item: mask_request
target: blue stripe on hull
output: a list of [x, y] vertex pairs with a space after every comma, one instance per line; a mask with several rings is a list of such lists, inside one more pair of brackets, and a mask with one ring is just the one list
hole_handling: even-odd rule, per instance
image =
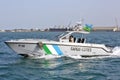
[[59, 45], [53, 45], [54, 48], [59, 55], [63, 55], [63, 53], [58, 46]]

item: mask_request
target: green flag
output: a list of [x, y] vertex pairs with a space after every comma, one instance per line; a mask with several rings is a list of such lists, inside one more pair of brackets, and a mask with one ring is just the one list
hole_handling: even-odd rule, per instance
[[90, 25], [86, 24], [83, 28], [83, 30], [90, 32], [92, 29], [92, 25]]

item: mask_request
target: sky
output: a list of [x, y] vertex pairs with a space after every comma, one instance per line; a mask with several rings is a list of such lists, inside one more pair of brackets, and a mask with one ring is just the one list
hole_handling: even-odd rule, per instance
[[57, 25], [64, 25], [66, 26], [70, 24], [72, 25], [81, 19], [83, 19], [84, 24], [93, 24], [93, 26], [115, 26], [116, 24], [120, 25], [120, 0], [0, 0], [0, 29], [19, 29], [24, 28], [22, 29], [38, 28], [42, 29], [51, 27]]

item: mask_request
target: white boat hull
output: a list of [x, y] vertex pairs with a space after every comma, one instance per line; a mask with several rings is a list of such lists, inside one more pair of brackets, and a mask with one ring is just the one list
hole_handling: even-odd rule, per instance
[[29, 41], [26, 42], [26, 41], [19, 42], [21, 41], [6, 41], [5, 43], [17, 53], [24, 56], [37, 56], [39, 57], [45, 55], [49, 55], [64, 56], [75, 56], [88, 57], [103, 56], [107, 56], [111, 55], [112, 52], [108, 48], [103, 45], [97, 44], [79, 43], [67, 43], [57, 42], [49, 41], [39, 40], [35, 42], [32, 42], [31, 40]]

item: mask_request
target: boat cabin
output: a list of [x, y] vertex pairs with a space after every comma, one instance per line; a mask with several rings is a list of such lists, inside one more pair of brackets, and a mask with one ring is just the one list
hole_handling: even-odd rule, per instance
[[65, 34], [60, 35], [61, 37], [59, 39], [60, 42], [65, 42], [78, 43], [85, 43], [86, 41], [86, 39], [82, 36], [81, 38], [77, 38], [72, 35], [74, 33], [78, 33], [83, 35], [84, 34], [88, 34], [90, 32], [78, 31], [70, 31], [68, 32], [63, 33]]

